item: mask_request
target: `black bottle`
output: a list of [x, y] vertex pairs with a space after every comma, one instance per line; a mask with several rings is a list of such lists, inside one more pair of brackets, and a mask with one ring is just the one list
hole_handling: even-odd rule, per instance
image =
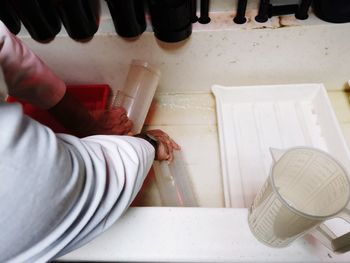
[[12, 0], [11, 2], [15, 8], [21, 21], [33, 39], [38, 40], [36, 41], [46, 42], [53, 39], [60, 30], [61, 28], [61, 22], [59, 18], [58, 14], [51, 0]]
[[100, 0], [55, 0], [58, 11], [63, 24], [69, 36], [74, 39], [79, 40], [83, 40], [92, 38], [97, 31], [99, 26], [100, 12]]
[[144, 0], [106, 0], [113, 20], [116, 32], [119, 36], [128, 38], [132, 37], [136, 37], [140, 35], [145, 31], [146, 27], [145, 13]]
[[4, 0], [0, 1], [0, 19], [7, 27], [13, 34], [17, 34], [20, 30], [21, 28], [21, 24], [19, 19], [15, 11], [11, 5], [10, 2], [10, 0]]
[[313, 3], [313, 9], [315, 13], [319, 18], [328, 22], [339, 23], [341, 23], [350, 22], [350, 1], [348, 0], [314, 0]]
[[191, 13], [191, 5], [190, 1], [186, 0], [148, 0], [149, 8], [151, 19], [152, 24], [155, 35], [158, 39], [167, 42], [177, 42], [183, 40], [187, 38], [191, 35], [192, 31]]

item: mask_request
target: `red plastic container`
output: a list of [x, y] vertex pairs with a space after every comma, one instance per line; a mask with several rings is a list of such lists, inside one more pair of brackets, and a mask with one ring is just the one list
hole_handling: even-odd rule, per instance
[[[110, 91], [110, 86], [102, 84], [100, 85], [68, 85], [66, 92], [70, 94], [89, 110], [91, 111], [96, 110], [102, 110], [106, 109], [109, 95]], [[15, 98], [9, 96], [6, 101], [10, 103], [16, 102], [20, 102], [22, 104], [24, 113], [32, 118], [45, 125], [51, 128], [54, 132], [59, 133], [71, 133], [63, 127], [52, 117], [48, 111], [39, 109], [28, 103], [16, 100]]]

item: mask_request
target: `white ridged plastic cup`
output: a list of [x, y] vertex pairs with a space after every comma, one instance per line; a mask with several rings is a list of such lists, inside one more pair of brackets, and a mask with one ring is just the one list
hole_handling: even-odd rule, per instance
[[271, 150], [274, 161], [269, 177], [256, 197], [249, 211], [248, 221], [251, 231], [258, 240], [271, 247], [285, 247], [291, 244], [294, 240], [312, 230], [317, 238], [330, 249], [336, 252], [343, 253], [350, 250], [350, 232], [338, 238], [323, 224], [327, 219], [338, 217], [342, 218], [350, 223], [350, 211], [346, 208], [350, 197], [350, 187], [347, 173], [340, 163], [327, 153], [314, 148], [306, 147], [297, 147], [282, 151]]

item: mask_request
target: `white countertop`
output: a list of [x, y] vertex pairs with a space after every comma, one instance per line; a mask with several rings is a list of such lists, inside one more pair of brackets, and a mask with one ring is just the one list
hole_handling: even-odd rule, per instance
[[109, 261], [118, 262], [122, 261], [165, 262], [267, 262], [318, 262], [322, 261], [333, 262], [350, 262], [350, 254], [336, 255], [330, 252], [311, 236], [307, 236], [294, 242], [291, 246], [282, 249], [270, 248], [258, 242], [250, 232], [247, 221], [247, 209], [194, 208], [162, 208], [158, 207], [140, 208], [130, 209], [111, 229], [89, 244], [82, 248], [73, 252], [61, 259], [69, 261], [77, 260], [90, 261]]

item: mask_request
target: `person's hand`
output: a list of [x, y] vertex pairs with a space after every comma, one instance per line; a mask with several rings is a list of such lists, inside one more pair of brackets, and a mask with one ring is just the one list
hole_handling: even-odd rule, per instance
[[132, 121], [127, 117], [127, 113], [125, 109], [121, 107], [118, 107], [114, 109], [99, 111], [95, 111], [91, 112], [92, 118], [93, 118], [92, 133], [96, 134], [111, 135], [124, 135], [129, 134], [133, 126]]
[[181, 149], [179, 145], [172, 139], [170, 138], [168, 134], [162, 131], [162, 130], [157, 129], [155, 130], [150, 130], [146, 132], [146, 133], [152, 137], [154, 137], [157, 141], [158, 142], [156, 152], [156, 160], [161, 161], [167, 160], [170, 164], [171, 163], [174, 157], [173, 152], [175, 150], [179, 150]]
[[124, 135], [129, 133], [132, 128], [132, 123], [128, 118], [125, 109], [120, 107], [110, 110], [104, 110], [90, 111], [78, 100], [68, 92], [66, 92], [63, 98], [54, 106], [47, 110], [63, 127], [67, 129], [69, 133], [81, 138], [94, 135]]

